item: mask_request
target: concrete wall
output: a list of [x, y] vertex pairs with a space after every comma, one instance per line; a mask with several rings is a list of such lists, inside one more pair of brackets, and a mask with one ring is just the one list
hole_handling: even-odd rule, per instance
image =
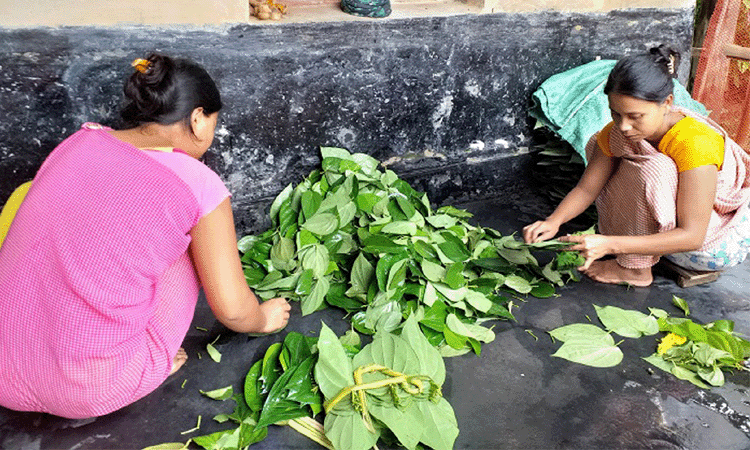
[[[214, 145], [205, 162], [219, 173], [233, 193], [239, 233], [257, 231], [267, 226], [263, 216], [273, 197], [288, 183], [297, 182], [319, 163], [318, 146], [341, 146], [391, 162], [391, 168], [439, 203], [498, 195], [509, 189], [526, 189], [531, 125], [526, 113], [530, 95], [548, 76], [598, 58], [615, 58], [666, 41], [688, 54], [692, 33], [692, 7], [661, 9], [650, 8], [601, 12], [544, 12], [476, 14], [369, 21], [279, 24], [275, 25], [238, 24], [218, 26], [133, 26], [45, 28], [40, 27], [0, 28], [0, 202], [4, 202], [14, 186], [32, 177], [49, 150], [87, 120], [117, 127], [122, 83], [131, 70], [129, 62], [151, 50], [192, 58], [203, 64], [218, 82], [225, 104]], [[686, 63], [679, 69], [684, 78], [688, 69]]]

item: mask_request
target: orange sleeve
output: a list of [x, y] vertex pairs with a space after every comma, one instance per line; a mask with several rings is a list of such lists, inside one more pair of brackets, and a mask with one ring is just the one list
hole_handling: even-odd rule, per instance
[[615, 122], [609, 122], [597, 135], [597, 144], [604, 154], [609, 157], [613, 156], [610, 146], [610, 133], [613, 126]]
[[676, 163], [678, 172], [682, 172], [706, 165], [714, 165], [721, 170], [724, 156], [724, 138], [709, 126], [692, 118], [688, 117], [680, 121], [671, 128], [659, 144], [659, 151], [671, 157]]

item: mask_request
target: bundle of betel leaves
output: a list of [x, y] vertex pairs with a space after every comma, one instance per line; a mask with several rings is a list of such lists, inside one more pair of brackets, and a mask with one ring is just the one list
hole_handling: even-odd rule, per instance
[[541, 267], [531, 250], [558, 250], [568, 245], [555, 241], [527, 244], [488, 228], [470, 224], [471, 213], [447, 205], [433, 211], [427, 195], [416, 191], [390, 170], [380, 171], [377, 160], [367, 155], [336, 148], [322, 148], [322, 170], [315, 170], [296, 187], [288, 186], [273, 201], [269, 212], [273, 227], [262, 234], [242, 237], [238, 243], [247, 282], [257, 295], [264, 299], [279, 297], [300, 301], [303, 316], [330, 305], [347, 310], [354, 329], [365, 334], [398, 329], [405, 318], [415, 315], [426, 338], [446, 357], [473, 351], [480, 354], [481, 343], [493, 341], [494, 333], [483, 323], [496, 319], [512, 319], [513, 300], [530, 295], [543, 298], [555, 295], [555, 286], [563, 285], [566, 278], [575, 277], [575, 259], [567, 251]]

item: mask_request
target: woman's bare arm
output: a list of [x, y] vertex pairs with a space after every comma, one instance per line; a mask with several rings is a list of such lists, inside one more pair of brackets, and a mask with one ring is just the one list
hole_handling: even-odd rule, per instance
[[229, 198], [227, 198], [213, 211], [201, 218], [191, 231], [192, 242], [190, 248], [194, 264], [209, 304], [214, 314], [221, 323], [236, 332], [272, 332], [284, 326], [289, 318], [290, 305], [283, 299], [274, 299], [261, 303], [248, 287], [242, 269], [237, 248], [233, 215]]

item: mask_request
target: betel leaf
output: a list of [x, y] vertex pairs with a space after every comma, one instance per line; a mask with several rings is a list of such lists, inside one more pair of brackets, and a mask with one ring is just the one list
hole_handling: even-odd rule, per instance
[[213, 390], [209, 391], [205, 391], [201, 390], [199, 392], [204, 395], [215, 400], [219, 400], [222, 401], [232, 397], [234, 393], [232, 385], [226, 387]]
[[678, 378], [690, 382], [699, 387], [704, 389], [708, 389], [711, 387], [704, 383], [696, 373], [691, 370], [678, 366], [672, 362], [666, 361], [657, 354], [655, 353], [648, 357], [644, 357], [643, 359], [658, 368], [664, 371], [672, 374]]
[[302, 268], [306, 270], [312, 270], [314, 278], [320, 278], [325, 274], [328, 268], [330, 259], [329, 253], [326, 247], [321, 244], [313, 244], [304, 248], [299, 251], [299, 256]]
[[364, 253], [360, 252], [352, 265], [351, 277], [350, 279], [351, 287], [350, 291], [347, 291], [347, 295], [358, 294], [366, 294], [373, 277], [375, 270], [372, 265], [364, 255]]
[[659, 328], [657, 320], [652, 316], [644, 314], [638, 311], [630, 310], [626, 310], [612, 306], [599, 307], [598, 305], [594, 305], [597, 314], [604, 327], [623, 337], [636, 338], [646, 335], [653, 335], [659, 332]]
[[302, 224], [302, 228], [318, 236], [325, 236], [330, 234], [337, 230], [339, 226], [339, 222], [337, 217], [331, 213], [323, 212], [325, 213], [318, 213]]
[[316, 359], [310, 356], [294, 367], [290, 367], [287, 371], [282, 374], [274, 384], [267, 397], [258, 420], [257, 427], [264, 427], [283, 420], [288, 420], [308, 416], [308, 411], [303, 407], [316, 401], [320, 404], [320, 400], [315, 394], [311, 398], [303, 397], [304, 401], [300, 402], [300, 397], [312, 394], [311, 372]]
[[690, 314], [690, 310], [689, 306], [685, 300], [673, 294], [672, 299], [672, 303], [683, 311], [685, 316], [689, 316]]
[[217, 363], [220, 363], [222, 355], [210, 342], [206, 347], [207, 352], [211, 358], [211, 359]]
[[607, 343], [614, 344], [614, 340], [608, 332], [592, 324], [578, 323], [567, 325], [554, 329], [549, 332], [554, 339], [564, 342], [571, 340], [602, 340]]
[[308, 296], [301, 299], [302, 316], [310, 314], [318, 310], [322, 306], [330, 286], [330, 282], [325, 276], [315, 281], [311, 292]]
[[335, 333], [328, 328], [325, 323], [321, 323], [321, 329], [318, 340], [318, 347], [319, 357], [314, 370], [315, 380], [326, 398], [333, 398], [339, 393], [341, 389], [354, 384], [352, 363]]
[[574, 362], [594, 367], [612, 367], [620, 363], [623, 357], [622, 351], [613, 343], [609, 343], [604, 339], [569, 339], [551, 356], [562, 358]]
[[533, 287], [527, 280], [517, 275], [509, 275], [505, 277], [504, 284], [508, 287], [522, 294], [527, 294], [532, 291]]
[[433, 262], [427, 259], [423, 259], [421, 263], [421, 268], [422, 272], [429, 281], [436, 282], [442, 282], [445, 277], [446, 273], [446, 269], [441, 265]]

